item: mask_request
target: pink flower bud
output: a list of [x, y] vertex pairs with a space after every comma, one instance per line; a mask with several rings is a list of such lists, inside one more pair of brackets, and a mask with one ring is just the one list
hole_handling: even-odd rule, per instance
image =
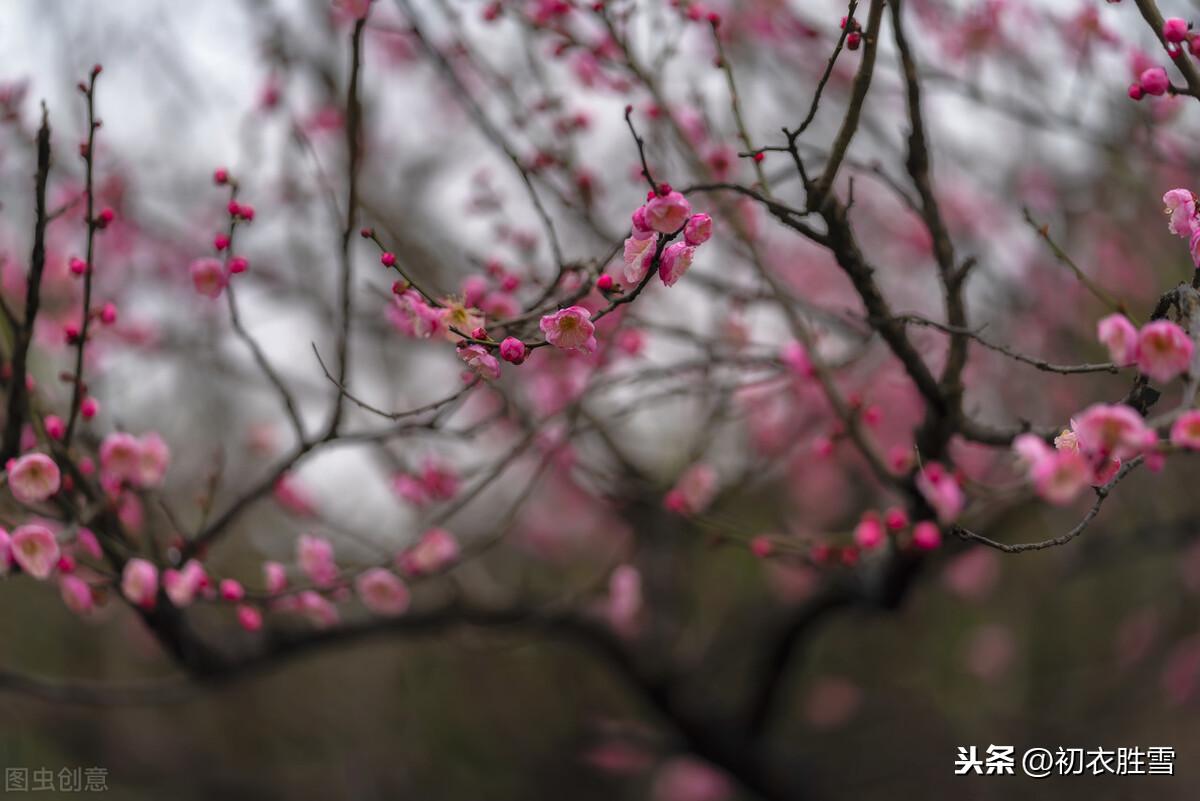
[[99, 403], [92, 397], [87, 397], [80, 403], [80, 413], [83, 418], [89, 420], [95, 417], [99, 410]]
[[1139, 82], [1142, 90], [1147, 94], [1158, 96], [1164, 95], [1167, 91], [1169, 86], [1169, 79], [1164, 68], [1160, 67], [1154, 67], [1144, 70], [1139, 77]]
[[1164, 39], [1168, 42], [1177, 44], [1186, 41], [1189, 28], [1188, 22], [1180, 18], [1168, 18], [1164, 23], [1162, 32]]
[[941, 532], [937, 525], [931, 521], [922, 521], [917, 523], [913, 530], [912, 539], [913, 545], [920, 550], [935, 550], [941, 543]]
[[397, 261], [394, 253], [386, 251], [380, 255], [380, 260], [383, 266], [390, 268], [395, 266]]
[[109, 302], [104, 304], [100, 312], [100, 319], [103, 324], [108, 325], [114, 324], [118, 316], [116, 307], [113, 303]]
[[243, 586], [236, 580], [227, 578], [220, 581], [219, 586], [219, 592], [220, 596], [223, 600], [237, 602], [242, 600], [245, 596], [245, 592]]
[[245, 257], [237, 256], [230, 259], [228, 263], [228, 269], [230, 274], [240, 274], [246, 272], [248, 268], [248, 261]]
[[237, 610], [237, 616], [239, 624], [245, 630], [251, 632], [255, 632], [261, 629], [263, 621], [261, 612], [257, 608], [247, 605], [240, 605]]
[[59, 417], [55, 415], [47, 415], [43, 422], [44, 428], [47, 436], [55, 440], [60, 440], [65, 434], [66, 425], [64, 421]]
[[499, 351], [502, 358], [506, 361], [515, 365], [522, 364], [527, 355], [527, 349], [525, 345], [521, 340], [514, 337], [507, 337], [500, 344]]
[[218, 185], [223, 185], [229, 182], [229, 174], [227, 168], [218, 168], [214, 171], [213, 178], [214, 183]]

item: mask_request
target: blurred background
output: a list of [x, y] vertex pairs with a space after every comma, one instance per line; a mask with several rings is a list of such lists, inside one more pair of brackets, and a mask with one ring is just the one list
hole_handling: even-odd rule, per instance
[[[464, 592], [497, 603], [524, 597], [601, 615], [613, 567], [633, 563], [643, 575], [644, 610], [631, 641], [650, 663], [673, 662], [672, 691], [711, 715], [714, 732], [748, 693], [776, 625], [850, 573], [870, 581], [876, 562], [826, 568], [787, 554], [847, 541], [862, 512], [901, 503], [871, 477], [816, 390], [777, 364], [787, 327], [750, 268], [750, 248], [721, 229], [677, 288], [655, 286], [600, 333], [613, 347], [592, 362], [545, 352], [455, 410], [450, 430], [413, 430], [397, 440], [326, 448], [290, 472], [304, 505], [265, 498], [242, 514], [204, 560], [209, 573], [260, 587], [263, 560], [293, 564], [297, 535], [313, 531], [334, 541], [340, 565], [358, 566], [412, 544], [423, 529], [443, 523], [483, 555], [413, 590], [417, 611]], [[301, 418], [314, 430], [325, 416], [331, 388], [313, 354], [336, 350], [336, 291], [346, 195], [345, 98], [356, 4], [314, 0], [82, 3], [65, 0], [10, 0], [0, 12], [0, 290], [11, 303], [22, 297], [31, 239], [32, 136], [45, 101], [55, 148], [48, 270], [33, 371], [54, 404], [70, 354], [60, 333], [81, 302], [65, 265], [84, 246], [79, 197], [86, 107], [75, 86], [99, 62], [97, 192], [120, 221], [98, 244], [97, 297], [118, 303], [121, 323], [98, 334], [88, 360], [101, 410], [89, 447], [108, 430], [159, 431], [172, 447], [167, 483], [122, 519], [167, 553], [265, 475], [295, 444], [276, 397], [219, 304], [196, 295], [187, 271], [228, 219], [211, 171], [227, 166], [258, 213], [237, 247], [253, 266], [237, 286], [245, 326], [299, 400]], [[899, 605], [837, 605], [805, 626], [773, 704], [766, 753], [813, 798], [1081, 799], [1194, 798], [1200, 679], [1200, 521], [1194, 460], [1174, 456], [1161, 474], [1142, 470], [1123, 482], [1085, 534], [1065, 547], [1014, 555], [950, 540], [921, 563]], [[56, 703], [1, 681], [0, 764], [7, 768], [105, 767], [110, 798], [595, 799], [717, 801], [758, 796], [695, 752], [638, 688], [586, 643], [511, 627], [436, 627], [337, 642], [223, 684], [178, 690], [176, 667], [138, 616], [115, 598], [84, 619], [67, 610], [52, 586], [14, 576], [0, 582], [0, 667], [55, 682], [173, 687], [159, 702]], [[679, 188], [713, 179], [750, 185], [760, 180], [737, 131], [710, 27], [678, 3], [608, 3], [628, 53], [615, 53], [587, 3], [375, 0], [363, 36], [360, 214], [420, 283], [462, 298], [484, 276], [492, 320], [526, 309], [555, 276], [554, 252], [514, 162], [523, 165], [547, 206], [566, 260], [619, 276], [618, 247], [645, 192], [623, 110], [628, 102], [656, 173]], [[1092, 280], [1144, 320], [1163, 291], [1194, 274], [1186, 246], [1167, 231], [1159, 197], [1196, 179], [1197, 110], [1191, 97], [1127, 98], [1129, 81], [1166, 57], [1130, 1], [905, 0], [904, 15], [922, 73], [938, 190], [960, 256], [978, 259], [968, 295], [973, 326], [1015, 350], [1059, 363], [1104, 361], [1094, 322], [1109, 311], [1037, 235], [1041, 224]], [[842, 389], [876, 412], [880, 447], [906, 454], [923, 407], [900, 367], [865, 325], [859, 299], [831, 257], [751, 204], [731, 203], [762, 259], [813, 322]], [[896, 310], [942, 315], [928, 233], [908, 204], [904, 91], [888, 20], [863, 120], [838, 186], [844, 197], [854, 176], [852, 221]], [[838, 36], [844, 3], [749, 0], [711, 3], [754, 146], [773, 144], [803, 117]], [[386, 409], [410, 409], [458, 390], [462, 365], [447, 342], [406, 338], [376, 248], [354, 236], [354, 394]], [[989, 424], [1065, 426], [1093, 400], [1122, 398], [1130, 376], [1045, 374], [976, 346], [966, 373], [968, 412]], [[955, 440], [946, 459], [965, 477], [970, 527], [1004, 543], [1041, 540], [1072, 528], [1091, 502], [1051, 509], [1027, 491], [1009, 451]], [[1175, 748], [1175, 776], [954, 776], [959, 746]], [[824, 162], [862, 52], [842, 53], [801, 152], [812, 167]], [[454, 467], [472, 493], [433, 509], [404, 502], [393, 484], [433, 458]], [[720, 479], [712, 506], [688, 519], [664, 512], [661, 498], [693, 464], [712, 465]], [[208, 640], [237, 651], [255, 643], [218, 605], [188, 610]], [[761, 165], [779, 197], [802, 203], [788, 154], [771, 152]], [[932, 364], [943, 358], [945, 334], [913, 328], [911, 336]], [[354, 430], [377, 430], [380, 418], [353, 407]], [[758, 557], [747, 544], [765, 535], [780, 558]], [[694, 193], [695, 209], [718, 208], [717, 198]], [[491, 475], [523, 439], [510, 472]], [[365, 616], [351, 600], [341, 614], [351, 624]]]

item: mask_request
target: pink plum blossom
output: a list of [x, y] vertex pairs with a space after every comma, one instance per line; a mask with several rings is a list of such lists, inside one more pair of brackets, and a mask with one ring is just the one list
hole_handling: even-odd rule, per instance
[[1177, 188], [1170, 190], [1164, 194], [1162, 200], [1165, 206], [1165, 212], [1170, 216], [1169, 227], [1171, 233], [1181, 237], [1190, 237], [1197, 229], [1197, 208], [1195, 195], [1188, 189]]
[[218, 588], [219, 594], [222, 600], [236, 602], [243, 600], [245, 596], [245, 591], [241, 583], [234, 579], [228, 578], [220, 580]]
[[855, 542], [859, 547], [865, 550], [871, 550], [881, 545], [885, 539], [884, 527], [877, 513], [873, 511], [869, 511], [864, 514], [855, 528], [853, 534]]
[[237, 618], [240, 626], [246, 631], [253, 632], [260, 630], [263, 622], [262, 613], [255, 607], [246, 604], [238, 605], [237, 612]]
[[672, 189], [664, 194], [656, 194], [646, 204], [645, 220], [651, 229], [663, 234], [670, 234], [680, 229], [688, 219], [691, 212], [691, 205], [682, 194]]
[[646, 275], [652, 264], [658, 241], [658, 235], [653, 233], [640, 234], [636, 232], [625, 241], [623, 253], [624, 266], [622, 275], [625, 283], [630, 286], [637, 285]]
[[1184, 330], [1174, 323], [1164, 320], [1160, 320], [1144, 325], [1139, 333], [1137, 345], [1137, 365], [1141, 372], [1156, 381], [1165, 383], [1188, 370], [1193, 352], [1193, 343]]
[[1156, 96], [1160, 96], [1165, 94], [1170, 84], [1166, 71], [1161, 67], [1151, 67], [1142, 72], [1139, 77], [1139, 85], [1144, 93]]
[[499, 378], [501, 373], [500, 363], [484, 346], [477, 344], [471, 344], [458, 348], [458, 355], [476, 375], [486, 380], [495, 380]]
[[168, 569], [163, 572], [162, 579], [163, 588], [171, 602], [177, 607], [183, 608], [191, 604], [198, 592], [206, 586], [208, 581], [207, 575], [201, 564], [195, 560], [189, 560], [180, 570]]
[[424, 575], [440, 572], [459, 559], [460, 547], [454, 535], [445, 529], [436, 528], [425, 532], [414, 546], [398, 556], [398, 566], [409, 575]]
[[916, 487], [936, 513], [939, 521], [944, 525], [954, 521], [962, 510], [965, 500], [962, 490], [955, 476], [938, 463], [931, 463], [918, 473], [916, 480]]
[[660, 261], [659, 276], [665, 286], [672, 286], [682, 277], [691, 266], [695, 253], [695, 248], [682, 243], [677, 242], [670, 245], [664, 250]]
[[1173, 445], [1190, 450], [1200, 450], [1200, 410], [1193, 409], [1184, 413], [1173, 423], [1170, 433], [1170, 440]]
[[273, 487], [273, 494], [277, 503], [287, 511], [298, 517], [312, 517], [316, 515], [317, 510], [315, 502], [307, 489], [292, 474], [284, 474], [275, 483]]
[[689, 218], [684, 229], [685, 242], [690, 246], [699, 246], [711, 239], [713, 224], [712, 218], [707, 214], [699, 213]]
[[59, 588], [63, 602], [72, 612], [78, 615], [84, 615], [90, 613], [94, 607], [94, 598], [90, 586], [83, 580], [77, 576], [63, 573], [59, 578]]
[[920, 550], [934, 550], [940, 546], [941, 542], [941, 531], [937, 524], [931, 521], [921, 521], [914, 526], [912, 534], [912, 542], [915, 547]]
[[356, 579], [355, 588], [360, 599], [369, 610], [377, 614], [391, 616], [403, 614], [408, 608], [410, 600], [410, 593], [402, 581], [390, 571], [376, 566], [364, 572]]
[[157, 566], [144, 559], [140, 558], [133, 558], [126, 563], [122, 575], [121, 589], [123, 595], [129, 602], [146, 609], [154, 608], [157, 596], [159, 578]]
[[1097, 325], [1097, 336], [1100, 342], [1105, 345], [1108, 350], [1111, 362], [1118, 365], [1126, 365], [1134, 363], [1137, 357], [1137, 350], [1138, 334], [1137, 330], [1124, 314], [1114, 313], [1100, 320]]
[[50, 576], [58, 562], [60, 554], [60, 548], [54, 535], [49, 528], [41, 524], [31, 523], [20, 526], [12, 532], [10, 545], [12, 558], [22, 571], [36, 579], [43, 580]]
[[548, 342], [558, 348], [569, 351], [579, 351], [585, 353], [590, 353], [595, 350], [597, 344], [594, 334], [595, 327], [590, 318], [590, 312], [580, 306], [571, 306], [541, 317], [539, 328], [545, 335]]
[[527, 354], [527, 349], [524, 343], [519, 339], [511, 336], [506, 338], [500, 343], [499, 350], [501, 357], [506, 361], [515, 365], [520, 365], [525, 361]]
[[151, 432], [140, 437], [138, 441], [138, 461], [135, 477], [135, 483], [139, 486], [145, 488], [157, 487], [161, 485], [170, 461], [170, 451], [165, 441], [157, 433]]
[[318, 592], [310, 590], [299, 593], [296, 599], [297, 610], [319, 628], [328, 628], [338, 623], [340, 617], [336, 608], [330, 601]]
[[1133, 457], [1155, 442], [1154, 432], [1147, 428], [1141, 416], [1128, 405], [1111, 405], [1099, 403], [1089, 407], [1072, 420], [1072, 429], [1077, 437], [1079, 448], [1087, 455], [1107, 458], [1124, 459]]
[[609, 624], [615, 631], [623, 636], [631, 636], [636, 633], [637, 622], [641, 612], [643, 600], [642, 593], [642, 579], [639, 571], [631, 565], [621, 565], [614, 569], [610, 577], [607, 604], [605, 611]]
[[47, 455], [40, 453], [29, 453], [9, 463], [7, 470], [9, 485], [13, 495], [22, 504], [32, 504], [42, 502], [57, 493], [61, 485], [61, 475], [57, 464]]
[[713, 466], [702, 463], [691, 466], [683, 472], [672, 489], [668, 491], [664, 499], [664, 507], [668, 510], [681, 515], [695, 515], [704, 511], [716, 496], [718, 476]]
[[203, 296], [214, 299], [220, 296], [229, 281], [224, 266], [219, 259], [209, 257], [193, 260], [190, 266], [189, 271], [195, 290]]
[[108, 478], [116, 482], [131, 481], [140, 474], [141, 447], [137, 438], [127, 432], [114, 432], [107, 435], [101, 443], [99, 451], [101, 468]]
[[318, 586], [327, 587], [335, 583], [338, 573], [332, 544], [326, 539], [306, 534], [302, 534], [297, 543], [297, 561], [304, 573]]
[[263, 563], [263, 570], [264, 580], [268, 593], [273, 594], [279, 594], [285, 591], [288, 585], [286, 569], [281, 563], [271, 561]]

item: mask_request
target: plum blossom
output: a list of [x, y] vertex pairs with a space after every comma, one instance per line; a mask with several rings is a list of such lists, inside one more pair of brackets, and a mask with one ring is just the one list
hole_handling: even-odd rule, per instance
[[659, 276], [665, 286], [672, 286], [682, 277], [692, 264], [695, 254], [695, 248], [685, 244], [676, 242], [668, 246], [664, 251], [660, 260]]
[[1137, 356], [1137, 348], [1138, 334], [1137, 330], [1124, 314], [1114, 313], [1100, 320], [1097, 325], [1097, 338], [1108, 350], [1111, 362], [1118, 365], [1125, 365], [1135, 363]]
[[17, 527], [11, 534], [11, 556], [22, 571], [36, 579], [43, 580], [49, 577], [57, 564], [60, 554], [60, 548], [53, 533], [44, 525], [33, 523]]
[[585, 308], [575, 305], [541, 317], [539, 327], [550, 344], [567, 351], [593, 352], [597, 345], [594, 333], [595, 327], [590, 318], [590, 313]]
[[317, 511], [316, 503], [307, 489], [292, 474], [285, 474], [275, 481], [273, 488], [273, 495], [277, 503], [287, 511], [299, 517], [314, 517]]
[[397, 561], [399, 567], [409, 575], [424, 575], [438, 572], [446, 568], [458, 559], [461, 551], [455, 536], [445, 529], [436, 528], [425, 532], [415, 545], [398, 556]]
[[138, 486], [146, 488], [160, 486], [170, 463], [170, 451], [165, 441], [155, 431], [141, 436], [138, 441], [138, 462], [135, 477], [135, 482]]
[[279, 594], [286, 590], [288, 583], [286, 569], [281, 563], [269, 561], [263, 564], [264, 581], [268, 592], [272, 594]]
[[809, 378], [815, 374], [815, 369], [806, 349], [800, 342], [790, 341], [783, 346], [780, 352], [780, 360], [798, 376]]
[[416, 291], [409, 289], [399, 294], [387, 308], [388, 318], [399, 331], [407, 336], [419, 339], [427, 339], [448, 333], [443, 312], [431, 306]]
[[27, 504], [39, 503], [51, 497], [61, 488], [61, 476], [59, 468], [49, 456], [41, 453], [29, 453], [9, 463], [7, 470], [9, 485], [13, 495], [20, 503]]
[[377, 614], [391, 616], [403, 614], [408, 608], [410, 601], [410, 593], [402, 581], [390, 571], [376, 566], [362, 573], [355, 582], [355, 589], [360, 599], [369, 610]]
[[687, 516], [701, 513], [710, 505], [716, 494], [718, 477], [714, 467], [700, 462], [684, 471], [672, 489], [668, 491], [664, 499], [664, 507], [674, 513]]
[[514, 365], [519, 365], [523, 363], [527, 356], [527, 349], [524, 343], [519, 339], [511, 336], [506, 338], [500, 343], [499, 350], [502, 359]]
[[245, 596], [245, 590], [241, 583], [234, 579], [228, 578], [220, 580], [218, 589], [221, 600], [236, 602], [243, 600]]
[[255, 607], [246, 604], [238, 605], [237, 612], [237, 618], [240, 626], [246, 631], [253, 632], [260, 630], [263, 622], [262, 612]]
[[191, 604], [198, 592], [208, 584], [208, 577], [202, 565], [195, 560], [189, 560], [180, 570], [170, 569], [165, 570], [162, 577], [163, 588], [171, 601], [176, 607], [182, 608]]
[[460, 335], [449, 329], [452, 329], [468, 334], [484, 325], [484, 318], [478, 309], [468, 307], [462, 301], [446, 301], [445, 307], [440, 312], [443, 324], [446, 329], [446, 337], [452, 341], [459, 341]]
[[[1091, 458], [1092, 476], [1090, 483], [1094, 486], [1102, 486], [1112, 479], [1120, 468], [1122, 460], [1111, 458], [1097, 460]], [[1055, 449], [1080, 452], [1078, 436], [1072, 429], [1065, 429], [1054, 440]]]
[[62, 574], [59, 578], [59, 585], [61, 596], [65, 605], [75, 614], [84, 615], [92, 611], [94, 607], [94, 599], [90, 586], [76, 575]]
[[195, 259], [191, 264], [189, 270], [192, 282], [195, 289], [199, 294], [212, 299], [219, 297], [229, 281], [223, 265], [220, 260], [210, 257]]
[[1089, 407], [1072, 420], [1072, 429], [1078, 440], [1078, 446], [1085, 455], [1101, 458], [1124, 459], [1135, 456], [1154, 443], [1156, 438], [1152, 429], [1147, 428], [1141, 416], [1128, 405], [1111, 405], [1099, 403]]
[[934, 550], [940, 546], [941, 542], [941, 531], [937, 524], [931, 521], [920, 521], [914, 527], [912, 533], [912, 542], [915, 547], [920, 550]]
[[297, 561], [304, 572], [316, 585], [327, 588], [336, 582], [338, 572], [334, 557], [333, 545], [326, 539], [306, 534], [302, 534], [297, 543]]
[[1152, 67], [1145, 70], [1140, 74], [1138, 84], [1144, 93], [1156, 96], [1164, 95], [1167, 91], [1170, 84], [1169, 78], [1164, 68], [1160, 67]]
[[1140, 371], [1155, 381], [1167, 382], [1188, 370], [1194, 347], [1191, 340], [1183, 329], [1174, 323], [1164, 320], [1159, 320], [1144, 325], [1139, 333], [1137, 345], [1137, 364]]
[[962, 510], [965, 502], [962, 490], [954, 475], [949, 472], [940, 464], [935, 462], [927, 465], [918, 474], [915, 481], [917, 488], [936, 513], [939, 521], [944, 525], [956, 519]]
[[495, 380], [499, 378], [501, 373], [500, 362], [483, 346], [476, 343], [458, 348], [458, 355], [475, 374], [486, 380]]
[[1068, 445], [1052, 448], [1039, 437], [1032, 434], [1022, 434], [1014, 440], [1013, 448], [1028, 467], [1030, 478], [1038, 495], [1048, 502], [1059, 505], [1069, 503], [1093, 480], [1094, 472], [1087, 460], [1076, 447]]
[[855, 528], [853, 534], [855, 542], [861, 549], [868, 550], [876, 548], [884, 542], [885, 538], [884, 527], [877, 512], [869, 511], [864, 514]]
[[636, 285], [645, 277], [652, 264], [659, 238], [657, 234], [650, 232], [642, 234], [635, 231], [624, 243], [623, 258], [624, 266], [622, 275], [626, 284], [631, 285]]
[[1197, 208], [1195, 195], [1189, 189], [1177, 188], [1165, 193], [1162, 199], [1165, 206], [1165, 213], [1170, 216], [1169, 225], [1169, 230], [1174, 234], [1181, 237], [1191, 237], [1197, 229]]
[[102, 442], [99, 450], [101, 469], [108, 478], [117, 483], [133, 479], [140, 471], [141, 450], [139, 440], [131, 434], [124, 432], [114, 432], [107, 435]]
[[675, 190], [671, 190], [660, 194], [656, 193], [645, 205], [645, 221], [650, 228], [662, 234], [670, 234], [680, 229], [688, 219], [691, 213], [691, 205], [682, 194]]
[[339, 620], [339, 615], [335, 606], [326, 598], [316, 591], [308, 590], [299, 594], [296, 599], [296, 610], [305, 616], [319, 628], [327, 628], [336, 624]]
[[690, 246], [698, 246], [703, 244], [711, 238], [713, 225], [711, 215], [700, 213], [689, 218], [684, 229], [684, 240]]
[[1175, 446], [1191, 450], [1200, 450], [1200, 410], [1189, 410], [1180, 416], [1173, 424], [1170, 433], [1170, 441]]
[[123, 570], [121, 588], [123, 596], [132, 603], [145, 609], [152, 609], [155, 605], [157, 594], [159, 577], [157, 567], [145, 559], [139, 558], [133, 558], [128, 561]]
[[641, 611], [643, 600], [641, 574], [633, 565], [621, 565], [614, 569], [609, 581], [609, 590], [605, 612], [609, 625], [622, 636], [631, 636], [636, 633], [637, 621]]

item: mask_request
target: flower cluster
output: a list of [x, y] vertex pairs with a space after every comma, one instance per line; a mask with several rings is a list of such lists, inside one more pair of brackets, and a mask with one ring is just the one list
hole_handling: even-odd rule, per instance
[[1189, 370], [1195, 346], [1187, 333], [1179, 326], [1167, 320], [1153, 321], [1143, 326], [1139, 332], [1123, 314], [1112, 314], [1099, 321], [1097, 328], [1098, 339], [1106, 346], [1113, 364], [1123, 366], [1136, 364], [1140, 372], [1155, 381], [1168, 382]]
[[[697, 248], [711, 237], [713, 222], [708, 214], [692, 214], [691, 205], [683, 194], [664, 184], [648, 194], [647, 202], [635, 211], [632, 218], [632, 234], [625, 242], [623, 257], [624, 265], [622, 276], [627, 287], [637, 286], [645, 279], [657, 255], [659, 279], [667, 286], [673, 286], [691, 266]], [[660, 237], [673, 237], [683, 234], [683, 241], [668, 244], [659, 251]]]
[[213, 239], [213, 246], [219, 257], [204, 257], [193, 260], [189, 268], [189, 273], [196, 292], [206, 297], [214, 299], [219, 297], [228, 285], [232, 276], [249, 270], [249, 261], [243, 256], [232, 255], [231, 251], [235, 229], [239, 224], [252, 222], [256, 214], [252, 205], [237, 202], [236, 197], [237, 183], [223, 167], [214, 171], [213, 180], [218, 186], [227, 185], [231, 188], [231, 197], [226, 206], [230, 219], [228, 230], [216, 234]]
[[1156, 434], [1136, 411], [1127, 405], [1094, 404], [1071, 420], [1071, 426], [1055, 439], [1053, 448], [1035, 434], [1024, 434], [1016, 438], [1013, 448], [1027, 468], [1036, 492], [1050, 503], [1061, 505], [1071, 502], [1087, 486], [1103, 486], [1115, 477], [1123, 461], [1141, 455], [1153, 455], [1158, 443]]

